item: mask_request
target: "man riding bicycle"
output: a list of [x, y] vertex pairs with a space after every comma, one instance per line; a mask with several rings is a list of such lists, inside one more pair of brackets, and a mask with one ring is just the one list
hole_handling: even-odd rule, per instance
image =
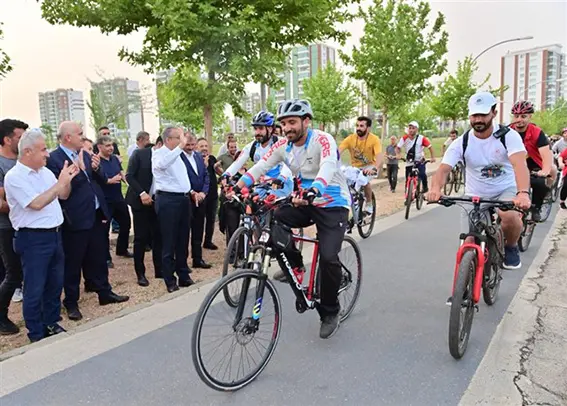
[[[428, 181], [426, 172], [426, 168], [424, 152], [424, 148], [428, 148], [429, 150], [431, 162], [435, 162], [434, 152], [430, 141], [425, 137], [419, 134], [418, 135], [419, 124], [415, 121], [411, 121], [408, 126], [408, 132], [400, 140], [396, 148], [396, 153], [400, 156], [402, 147], [404, 148], [406, 153], [406, 161], [413, 161], [418, 169], [420, 178], [423, 186], [423, 191], [425, 194], [428, 190]], [[405, 171], [406, 175], [406, 184], [408, 179], [411, 175], [412, 165], [406, 165]]]
[[[244, 166], [250, 158], [256, 164], [280, 139], [273, 134], [275, 121], [272, 113], [261, 111], [253, 117], [252, 124], [255, 134], [255, 140], [246, 145], [243, 149], [237, 160], [230, 165], [221, 177], [221, 183], [226, 186], [226, 180], [236, 175]], [[272, 179], [278, 179], [283, 185], [282, 189], [273, 192], [277, 197], [289, 195], [293, 190], [293, 183], [292, 174], [289, 168], [284, 164], [278, 164], [269, 168], [270, 170], [265, 173], [265, 178]], [[241, 209], [238, 205], [227, 204], [224, 208], [224, 212], [226, 228], [227, 244], [233, 234], [240, 224]]]
[[[356, 134], [351, 134], [342, 141], [339, 147], [339, 155], [345, 150], [349, 151], [352, 166], [362, 170], [365, 175], [371, 175], [373, 172], [379, 174], [382, 166], [383, 158], [380, 138], [369, 131], [372, 125], [372, 119], [362, 116], [357, 118], [356, 129]], [[369, 181], [364, 187], [364, 197], [366, 204], [365, 211], [371, 214], [373, 209], [372, 202], [372, 188]]]
[[[509, 126], [519, 133], [524, 143], [527, 154], [527, 163], [528, 169], [532, 172], [537, 172], [537, 174], [531, 181], [533, 207], [532, 214], [532, 219], [537, 222], [541, 221], [540, 209], [547, 194], [550, 190], [550, 186], [557, 175], [557, 171], [553, 164], [553, 156], [548, 138], [542, 130], [531, 122], [531, 118], [534, 111], [534, 107], [532, 103], [528, 101], [518, 101], [514, 105], [511, 111], [515, 121]], [[552, 175], [547, 184], [546, 177]]]
[[[275, 213], [276, 220], [292, 228], [307, 227], [316, 224], [319, 241], [319, 256], [321, 276], [321, 301], [317, 309], [321, 318], [320, 337], [325, 339], [330, 337], [339, 329], [340, 309], [338, 294], [342, 278], [342, 271], [338, 256], [347, 227], [348, 217], [348, 210], [351, 204], [349, 191], [344, 177], [340, 169], [339, 154], [334, 138], [329, 134], [309, 127], [313, 114], [310, 104], [304, 100], [293, 99], [284, 101], [279, 107], [277, 117], [287, 138], [277, 142], [260, 161], [251, 168], [237, 183], [237, 189], [250, 185], [271, 168], [282, 163], [287, 164], [303, 189], [300, 195], [293, 199], [294, 206], [284, 206]], [[292, 244], [285, 251], [291, 268], [304, 270], [303, 260], [300, 252]], [[283, 270], [287, 267], [278, 255], [278, 260]], [[274, 245], [274, 251], [279, 255], [278, 246]]]
[[[437, 202], [440, 198], [442, 189], [452, 168], [460, 161], [464, 161], [466, 174], [465, 195], [489, 199], [513, 201], [519, 209], [529, 209], [531, 205], [529, 191], [530, 177], [526, 162], [526, 151], [520, 135], [514, 130], [492, 124], [497, 114], [497, 101], [490, 92], [480, 92], [470, 98], [468, 105], [471, 129], [452, 143], [447, 150], [440, 166], [433, 177], [431, 190], [426, 197], [429, 202]], [[498, 211], [506, 241], [505, 250], [504, 269], [517, 269], [521, 267], [519, 250], [517, 245], [522, 229], [522, 221], [517, 212], [506, 212]], [[467, 232], [469, 228], [468, 213], [463, 213], [462, 222], [463, 232]]]

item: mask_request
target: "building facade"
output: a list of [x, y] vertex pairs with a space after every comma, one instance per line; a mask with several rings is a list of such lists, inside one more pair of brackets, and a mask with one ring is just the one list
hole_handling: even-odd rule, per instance
[[501, 95], [502, 105], [500, 109], [500, 122], [508, 121], [510, 110], [514, 103], [519, 100], [530, 100], [537, 109], [545, 110], [554, 106], [558, 99], [567, 97], [567, 60], [560, 44], [553, 45], [534, 48], [508, 53], [501, 58], [501, 67], [500, 78], [501, 86], [508, 87]]
[[[260, 94], [256, 93], [252, 93], [250, 94], [246, 94], [242, 99], [240, 104], [242, 109], [248, 113], [251, 117], [257, 113], [261, 108], [261, 99]], [[232, 132], [241, 134], [251, 131], [250, 126], [250, 121], [247, 119], [239, 117], [235, 117], [231, 124], [231, 128]]]
[[50, 127], [55, 133], [62, 121], [74, 121], [81, 124], [85, 132], [86, 130], [85, 107], [83, 92], [70, 89], [57, 89], [57, 90], [42, 92], [39, 93], [39, 100], [40, 114], [42, 125]]

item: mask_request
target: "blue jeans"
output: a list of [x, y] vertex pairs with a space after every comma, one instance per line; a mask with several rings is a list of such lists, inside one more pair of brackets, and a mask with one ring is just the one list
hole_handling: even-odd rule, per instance
[[36, 231], [20, 230], [15, 233], [14, 250], [21, 258], [24, 281], [23, 315], [30, 340], [37, 340], [44, 337], [46, 327], [55, 324], [59, 321], [61, 305], [61, 296], [64, 280], [64, 256], [61, 231]]

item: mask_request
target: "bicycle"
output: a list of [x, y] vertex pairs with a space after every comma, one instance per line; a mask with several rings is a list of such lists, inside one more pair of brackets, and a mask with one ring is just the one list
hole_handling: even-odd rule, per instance
[[[260, 204], [260, 197], [257, 191], [262, 190], [267, 193], [274, 185], [273, 179], [256, 185], [252, 188], [253, 192], [249, 194], [248, 199], [242, 200], [237, 196], [233, 197], [232, 202], [241, 206], [242, 210], [240, 225], [235, 231], [228, 242], [224, 258], [222, 272], [222, 277], [226, 276], [230, 270], [242, 269], [249, 257], [253, 245], [257, 244], [261, 234], [263, 226], [271, 221], [272, 210], [265, 210], [266, 206]], [[226, 303], [233, 307], [237, 307], [237, 300], [238, 292], [232, 294], [226, 286], [224, 293]], [[301, 228], [293, 233], [298, 237], [303, 237], [305, 231]], [[299, 240], [296, 244], [297, 250], [302, 251], [303, 245], [303, 241]]]
[[444, 186], [444, 195], [450, 196], [453, 190], [458, 193], [461, 185], [464, 185], [463, 176], [463, 171], [464, 169], [461, 163], [458, 163], [452, 170], [448, 176], [448, 179]]
[[[408, 220], [411, 207], [411, 203], [415, 200], [417, 210], [421, 210], [424, 200], [425, 195], [421, 188], [421, 180], [419, 176], [419, 172], [417, 164], [421, 163], [426, 164], [431, 162], [431, 160], [424, 160], [416, 162], [408, 159], [406, 163], [412, 165], [411, 173], [406, 182], [405, 195], [405, 219]], [[406, 160], [402, 158], [403, 161], [406, 161]]]
[[[219, 280], [206, 296], [196, 315], [192, 333], [192, 359], [200, 379], [211, 388], [221, 391], [235, 391], [251, 383], [265, 368], [273, 355], [279, 338], [281, 327], [281, 302], [274, 284], [268, 277], [268, 271], [272, 250], [271, 246], [272, 232], [275, 222], [273, 215], [269, 223], [264, 227], [257, 244], [252, 247], [246, 268], [231, 273]], [[320, 301], [320, 277], [318, 265], [319, 241], [315, 238], [292, 236], [291, 239], [312, 243], [314, 247], [310, 272], [307, 285], [303, 284], [303, 274], [292, 269], [285, 253], [279, 254], [286, 267], [289, 283], [296, 297], [296, 309], [299, 314], [315, 308]], [[341, 249], [339, 260], [341, 264], [342, 278], [339, 293], [341, 305], [340, 320], [344, 321], [352, 312], [359, 296], [362, 278], [362, 265], [360, 249], [352, 237], [345, 235], [343, 243], [354, 252], [354, 266], [345, 266], [346, 260], [340, 256], [346, 251]], [[228, 316], [224, 314], [224, 321], [229, 325], [211, 338], [204, 338], [206, 317], [224, 307], [222, 298], [218, 298], [226, 286], [235, 282], [241, 285], [237, 308], [228, 306]], [[226, 340], [230, 340], [230, 350], [240, 346], [240, 352], [235, 356], [231, 354], [219, 355], [216, 361], [205, 362], [204, 357], [210, 354], [214, 355]], [[290, 202], [288, 197], [269, 204], [271, 210]], [[252, 353], [260, 353], [260, 361], [258, 365], [252, 366]], [[225, 360], [229, 360], [228, 366], [217, 366]], [[268, 302], [270, 299], [273, 304], [270, 309]], [[250, 373], [243, 372], [248, 366]], [[267, 326], [265, 333], [260, 328]], [[231, 377], [235, 369], [236, 377]], [[213, 329], [220, 326], [212, 324]], [[232, 365], [239, 360], [238, 366]], [[352, 293], [350, 300], [348, 293]]]
[[[347, 179], [347, 183], [349, 188], [349, 192], [351, 196], [351, 211], [348, 222], [347, 230], [347, 234], [351, 234], [353, 229], [356, 225], [359, 235], [364, 239], [369, 237], [373, 231], [376, 215], [376, 198], [374, 192], [372, 192], [372, 213], [368, 213], [365, 209], [365, 198], [364, 189], [360, 187], [358, 190], [356, 187], [356, 182], [352, 182]], [[370, 176], [376, 176], [377, 172], [373, 170]], [[343, 168], [343, 173], [345, 172], [345, 168]]]
[[[461, 243], [457, 253], [452, 289], [451, 305], [448, 334], [448, 342], [450, 354], [456, 359], [462, 358], [467, 348], [473, 321], [475, 309], [478, 312], [478, 304], [482, 290], [483, 299], [487, 305], [492, 305], [496, 302], [502, 276], [502, 267], [504, 259], [504, 236], [499, 219], [496, 213], [496, 208], [503, 211], [514, 210], [519, 211], [511, 201], [490, 200], [477, 197], [443, 197], [437, 203], [446, 207], [452, 206], [460, 202], [473, 203], [473, 208], [469, 214], [469, 232], [460, 234]], [[467, 242], [470, 238], [474, 238], [474, 242]], [[481, 207], [482, 203], [489, 206]]]

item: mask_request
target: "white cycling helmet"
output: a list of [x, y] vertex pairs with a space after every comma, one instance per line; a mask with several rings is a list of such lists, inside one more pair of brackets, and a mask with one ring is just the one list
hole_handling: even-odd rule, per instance
[[305, 100], [292, 99], [290, 100], [286, 100], [279, 105], [277, 113], [277, 120], [279, 121], [284, 118], [289, 117], [299, 117], [303, 118], [306, 117], [313, 118], [313, 112], [309, 102]]

